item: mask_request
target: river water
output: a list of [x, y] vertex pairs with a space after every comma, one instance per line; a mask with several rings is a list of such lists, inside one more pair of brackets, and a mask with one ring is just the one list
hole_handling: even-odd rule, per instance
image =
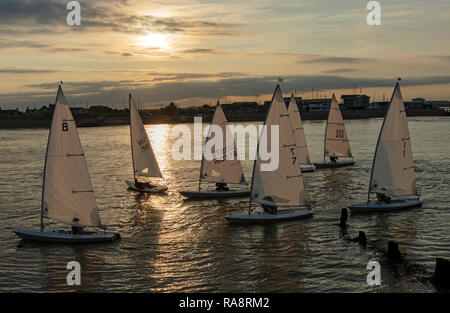
[[[147, 127], [164, 178], [162, 182], [170, 188], [166, 195], [140, 195], [127, 190], [124, 181], [133, 178], [128, 126], [85, 128], [79, 130], [103, 223], [120, 232], [122, 240], [116, 243], [83, 245], [51, 245], [27, 243], [19, 240], [11, 230], [18, 228], [39, 228], [39, 221], [43, 166], [48, 129], [28, 129], [0, 130], [0, 292], [30, 291], [141, 292], [436, 292], [428, 278], [434, 272], [435, 257], [450, 258], [450, 174], [449, 119], [445, 117], [416, 117], [409, 119], [418, 187], [424, 203], [423, 207], [395, 213], [350, 216], [346, 235], [337, 225], [342, 207], [365, 200], [375, 146], [382, 119], [348, 120], [346, 126], [356, 163], [354, 167], [317, 171], [303, 175], [307, 199], [314, 211], [314, 218], [269, 225], [229, 226], [222, 216], [247, 210], [248, 199], [184, 201], [178, 190], [197, 188], [200, 161], [174, 161], [171, 156], [171, 146], [175, 139], [171, 135], [172, 125], [153, 125]], [[312, 161], [322, 161], [325, 121], [305, 121], [304, 125]], [[384, 256], [388, 239], [398, 242], [407, 264], [393, 265]], [[66, 285], [67, 265], [71, 260], [81, 263], [81, 287], [70, 287]], [[368, 286], [366, 263], [375, 259], [381, 263], [381, 286]], [[343, 237], [357, 237], [359, 230], [366, 231], [368, 244], [365, 248]], [[246, 178], [250, 181], [253, 161], [243, 161]]]

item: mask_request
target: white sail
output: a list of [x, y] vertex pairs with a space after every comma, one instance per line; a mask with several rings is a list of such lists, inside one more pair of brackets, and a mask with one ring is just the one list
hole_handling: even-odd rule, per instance
[[375, 153], [369, 190], [369, 196], [371, 192], [378, 192], [400, 197], [407, 196], [417, 195], [411, 144], [407, 122], [407, 118], [399, 84], [397, 83], [387, 112], [380, 133]]
[[67, 103], [66, 99], [60, 86], [58, 90], [48, 142], [44, 174], [44, 178], [42, 202], [42, 215], [71, 225], [92, 226], [101, 226], [101, 222], [92, 186], [90, 180], [84, 153], [79, 138], [75, 122]]
[[297, 154], [299, 161], [300, 165], [310, 165], [311, 163], [309, 154], [307, 146], [306, 138], [299, 111], [298, 106], [293, 95], [292, 95], [289, 103], [288, 110], [289, 115], [295, 140], [297, 148]]
[[[250, 200], [258, 203], [283, 207], [297, 207], [305, 204], [304, 195], [304, 189], [296, 146], [293, 134], [290, 120], [279, 85], [277, 85], [260, 137], [260, 141], [258, 147], [257, 158], [254, 165]], [[265, 145], [271, 145], [271, 136], [277, 134], [270, 126], [278, 126], [279, 131], [277, 146], [269, 146], [270, 149], [277, 149], [279, 153], [279, 160], [278, 167], [272, 171], [264, 171], [260, 168], [262, 164], [267, 162], [260, 159], [260, 149]]]
[[[233, 183], [239, 184], [237, 183], [245, 184], [245, 180], [242, 168], [241, 163], [237, 158], [237, 154], [236, 145], [231, 131], [227, 125], [227, 119], [219, 102], [218, 101], [206, 141], [202, 161], [200, 173], [200, 180], [210, 182]], [[222, 143], [211, 147], [210, 146], [212, 155], [205, 158], [206, 149], [209, 148], [207, 144], [214, 136], [212, 136], [212, 126], [214, 125], [219, 126], [222, 131]]]
[[338, 103], [333, 93], [333, 95], [327, 121], [326, 131], [325, 135], [324, 156], [331, 156], [352, 157], [349, 141], [342, 116]]
[[158, 177], [162, 178], [162, 175], [156, 159], [145, 128], [141, 118], [132, 98], [131, 93], [129, 97], [130, 125], [131, 145], [133, 164], [134, 176]]

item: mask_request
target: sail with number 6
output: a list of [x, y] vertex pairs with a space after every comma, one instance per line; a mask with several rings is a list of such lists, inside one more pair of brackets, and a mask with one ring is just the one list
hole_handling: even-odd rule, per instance
[[[257, 158], [254, 164], [250, 200], [258, 203], [280, 207], [299, 207], [305, 205], [304, 187], [297, 152], [296, 144], [292, 130], [290, 118], [284, 101], [280, 86], [277, 85], [263, 126], [258, 145]], [[274, 156], [273, 149], [278, 150], [278, 164], [273, 168], [263, 168], [263, 166], [268, 166], [268, 162], [261, 159], [260, 149], [265, 149], [265, 151], [271, 151]], [[266, 149], [269, 142], [270, 144], [270, 149]]]
[[[206, 140], [200, 171], [200, 181], [224, 183], [246, 184], [241, 162], [237, 158], [237, 151], [236, 146], [232, 132], [227, 124], [227, 120], [221, 105], [218, 100], [215, 111]], [[219, 136], [219, 132], [222, 136], [215, 139], [215, 136]]]
[[401, 93], [399, 84], [397, 83], [394, 90], [380, 133], [375, 153], [369, 187], [369, 195], [376, 192], [392, 196], [400, 197], [417, 196], [417, 192], [415, 178], [411, 143], [404, 104]]
[[[101, 222], [89, 175], [84, 153], [80, 141], [75, 122], [61, 87], [59, 85], [48, 142], [45, 162], [41, 212], [43, 217], [48, 217], [67, 224], [75, 226], [101, 226]], [[43, 225], [41, 221], [41, 230]]]
[[324, 158], [329, 156], [340, 157], [352, 157], [349, 141], [347, 134], [339, 105], [336, 99], [334, 94], [333, 94], [330, 108], [327, 121], [325, 137], [324, 150]]

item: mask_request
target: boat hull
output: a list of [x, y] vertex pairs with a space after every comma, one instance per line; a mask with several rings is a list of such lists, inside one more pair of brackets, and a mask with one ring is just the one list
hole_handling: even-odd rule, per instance
[[356, 163], [353, 161], [344, 161], [342, 162], [334, 162], [318, 163], [314, 163], [314, 166], [317, 168], [336, 168], [350, 166], [352, 166]]
[[361, 203], [353, 204], [348, 207], [351, 211], [353, 213], [376, 212], [384, 212], [397, 211], [415, 207], [421, 206], [423, 202], [419, 200], [415, 199], [413, 200], [404, 200], [392, 201], [391, 203], [387, 203], [378, 201], [373, 201]]
[[190, 199], [206, 199], [225, 198], [238, 197], [249, 196], [250, 192], [250, 190], [239, 190], [221, 191], [217, 191], [213, 190], [211, 191], [180, 191], [180, 194]]
[[155, 185], [155, 187], [153, 188], [146, 188], [142, 189], [135, 187], [134, 183], [130, 181], [126, 181], [126, 183], [128, 186], [130, 190], [136, 191], [142, 193], [160, 193], [165, 192], [168, 188], [169, 187], [159, 185]]
[[315, 168], [313, 167], [304, 167], [306, 168], [301, 168], [301, 173], [305, 173], [314, 172], [315, 170]]
[[291, 208], [284, 208], [278, 210], [277, 214], [270, 214], [263, 211], [253, 212], [249, 213], [247, 212], [225, 216], [225, 218], [229, 223], [233, 224], [264, 223], [270, 223], [277, 222], [294, 220], [307, 218], [313, 216], [312, 210], [303, 208], [299, 209]]
[[19, 237], [24, 240], [51, 243], [88, 243], [109, 242], [120, 239], [119, 233], [107, 232], [90, 232], [82, 235], [78, 234], [73, 234], [68, 231], [62, 231], [42, 232], [34, 230], [13, 230], [14, 233]]

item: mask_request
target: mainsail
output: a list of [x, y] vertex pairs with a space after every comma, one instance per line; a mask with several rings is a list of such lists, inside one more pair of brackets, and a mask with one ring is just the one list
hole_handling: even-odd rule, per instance
[[[219, 102], [217, 102], [216, 108], [206, 140], [205, 145], [200, 172], [200, 181], [227, 183], [245, 184], [245, 180], [241, 164], [237, 157], [237, 151], [233, 135], [227, 124], [227, 119]], [[213, 124], [217, 129], [221, 128], [222, 138], [222, 142], [209, 148], [208, 143], [216, 134], [212, 137], [213, 132]], [[213, 155], [209, 155], [205, 159], [205, 153], [210, 153]], [[205, 149], [212, 149], [209, 152]]]
[[407, 118], [399, 84], [397, 82], [380, 132], [374, 158], [369, 190], [369, 197], [371, 192], [377, 192], [399, 197], [410, 196], [417, 195], [411, 144], [407, 122]]
[[134, 176], [158, 177], [162, 178], [162, 176], [145, 128], [141, 118], [132, 98], [131, 93], [129, 97], [130, 125], [131, 143]]
[[325, 137], [324, 152], [324, 157], [331, 156], [352, 157], [349, 141], [340, 109], [337, 101], [334, 94], [333, 94], [327, 122]]
[[42, 216], [48, 217], [70, 225], [89, 226], [101, 226], [101, 222], [92, 186], [90, 180], [84, 153], [80, 141], [74, 119], [69, 108], [61, 86], [59, 85], [48, 142], [45, 164], [42, 203]]
[[299, 110], [297, 104], [293, 95], [292, 95], [289, 103], [288, 110], [295, 142], [297, 147], [297, 155], [300, 165], [310, 165], [311, 163], [309, 154], [305, 135]]
[[[304, 195], [304, 189], [296, 146], [293, 134], [290, 120], [279, 85], [278, 84], [273, 96], [260, 137], [258, 145], [257, 158], [254, 165], [250, 200], [256, 202], [263, 204], [272, 205], [279, 207], [297, 207], [305, 204]], [[265, 145], [272, 142], [271, 136], [277, 136], [272, 126], [278, 127], [278, 138], [275, 138], [278, 145], [272, 145], [269, 150], [277, 149], [279, 153], [279, 158], [278, 167], [271, 171], [263, 171], [260, 166], [268, 161], [260, 160], [260, 149]]]

